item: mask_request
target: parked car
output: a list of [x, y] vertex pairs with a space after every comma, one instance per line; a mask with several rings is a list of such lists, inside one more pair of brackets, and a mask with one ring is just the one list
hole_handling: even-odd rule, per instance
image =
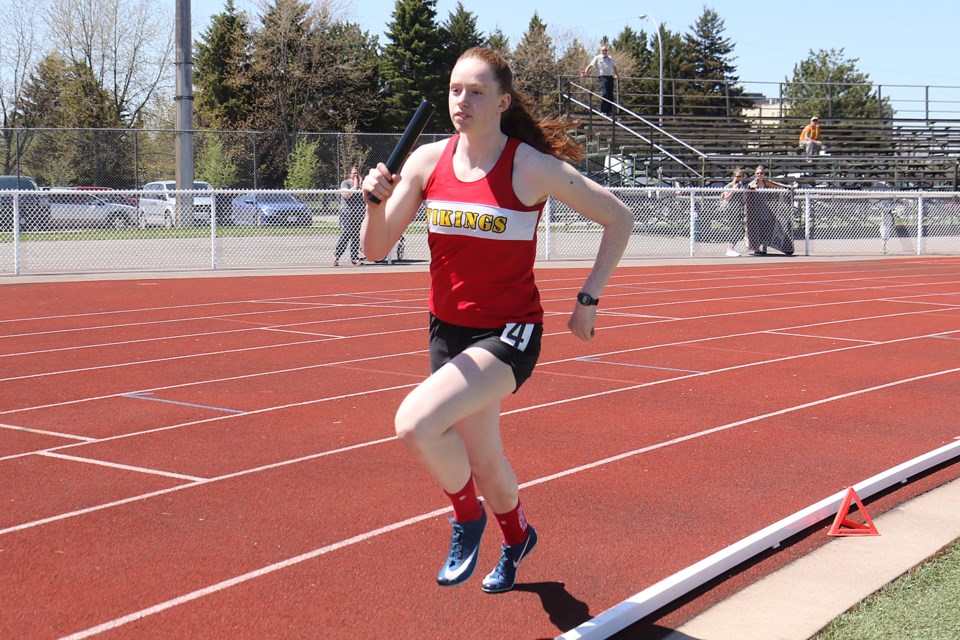
[[[5, 175], [0, 177], [0, 191], [37, 191], [37, 194], [22, 194], [19, 199], [20, 230], [41, 230], [47, 228], [50, 223], [50, 210], [48, 197], [41, 193], [34, 179], [26, 176]], [[12, 231], [13, 225], [14, 199], [12, 195], [0, 195], [0, 231]]]
[[138, 206], [138, 196], [129, 192], [120, 192], [110, 187], [98, 186], [76, 186], [71, 188], [80, 191], [93, 191], [105, 201], [134, 207], [135, 210]]
[[312, 212], [306, 204], [291, 194], [279, 192], [243, 193], [231, 201], [231, 216], [233, 224], [240, 225], [267, 226], [276, 225], [299, 226], [310, 226], [312, 222]]
[[50, 191], [48, 195], [50, 206], [50, 217], [52, 224], [60, 227], [83, 228], [102, 227], [107, 226], [117, 229], [133, 226], [137, 219], [137, 209], [132, 206], [110, 202], [97, 195], [74, 190], [65, 190], [61, 191]]
[[[141, 228], [152, 225], [168, 227], [173, 227], [178, 219], [178, 212], [176, 202], [176, 182], [172, 180], [150, 182], [143, 186], [138, 205], [138, 223]], [[195, 223], [200, 224], [209, 224], [212, 206], [212, 187], [209, 183], [201, 181], [194, 181], [193, 191], [210, 191], [211, 195], [204, 195], [194, 194], [192, 211], [179, 211], [180, 226], [189, 226]]]

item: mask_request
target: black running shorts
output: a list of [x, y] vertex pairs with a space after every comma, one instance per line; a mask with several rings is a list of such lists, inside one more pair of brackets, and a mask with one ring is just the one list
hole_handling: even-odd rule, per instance
[[487, 351], [512, 368], [516, 383], [515, 392], [531, 375], [540, 354], [543, 329], [543, 325], [530, 323], [526, 324], [512, 323], [493, 329], [482, 329], [463, 327], [444, 322], [431, 314], [429, 327], [430, 335], [430, 352], [431, 372], [435, 372], [446, 363], [469, 347], [478, 347]]

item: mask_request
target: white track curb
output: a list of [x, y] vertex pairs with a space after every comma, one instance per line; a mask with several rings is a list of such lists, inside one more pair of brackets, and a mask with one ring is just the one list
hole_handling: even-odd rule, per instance
[[[844, 489], [749, 536], [643, 590], [617, 605], [558, 637], [561, 640], [599, 640], [609, 637], [651, 614], [739, 564], [770, 548], [778, 548], [782, 541], [835, 515], [847, 493]], [[859, 483], [853, 487], [860, 498], [864, 500], [898, 483], [905, 483], [909, 478], [960, 455], [960, 441], [944, 446], [903, 463]]]

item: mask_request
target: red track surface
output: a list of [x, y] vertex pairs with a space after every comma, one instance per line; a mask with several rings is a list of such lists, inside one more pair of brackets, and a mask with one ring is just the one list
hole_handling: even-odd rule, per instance
[[[521, 569], [518, 589], [497, 597], [481, 593], [477, 576], [459, 588], [441, 589], [432, 582], [449, 540], [444, 496], [392, 438], [393, 409], [426, 371], [426, 274], [373, 270], [358, 274], [4, 285], [0, 340], [0, 638], [208, 638], [539, 638], [556, 636], [663, 578], [847, 486], [956, 439], [960, 376], [960, 259], [942, 258], [827, 263], [802, 261], [619, 269], [603, 297], [597, 340], [584, 346], [565, 331], [566, 318], [585, 270], [547, 269], [537, 274], [547, 315], [542, 359], [531, 382], [504, 404], [503, 434], [542, 542]], [[647, 638], [654, 628], [677, 624], [759, 573], [822, 541], [817, 533], [622, 636]], [[494, 527], [483, 541], [480, 576], [496, 562], [500, 540]], [[923, 489], [919, 482], [870, 505], [875, 514]], [[955, 464], [926, 479], [927, 486], [960, 475]]]

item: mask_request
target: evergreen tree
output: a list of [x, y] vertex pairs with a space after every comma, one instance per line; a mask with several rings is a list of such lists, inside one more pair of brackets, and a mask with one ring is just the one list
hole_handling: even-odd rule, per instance
[[682, 86], [683, 102], [683, 113], [689, 115], [719, 117], [737, 113], [750, 102], [739, 99], [744, 90], [737, 86], [738, 78], [732, 56], [734, 44], [722, 35], [725, 28], [723, 19], [713, 10], [705, 7], [702, 15], [692, 27], [692, 32], [684, 35], [684, 46], [686, 53], [682, 58], [681, 77], [691, 79]]
[[59, 129], [59, 131], [39, 133], [27, 155], [27, 164], [35, 168], [34, 176], [43, 183], [52, 185], [75, 184], [103, 185], [128, 184], [129, 155], [126, 151], [127, 147], [118, 141], [118, 132], [105, 130], [126, 127], [109, 92], [102, 87], [88, 66], [71, 62], [51, 53], [41, 61], [25, 86], [20, 106], [20, 114], [24, 125], [30, 127]]
[[[684, 62], [687, 51], [682, 37], [679, 33], [671, 32], [660, 23], [660, 35], [662, 39], [663, 61], [663, 107], [665, 116], [679, 112], [678, 97], [685, 80], [690, 78], [689, 69], [684, 69]], [[659, 109], [660, 61], [660, 46], [656, 40], [656, 34], [652, 34], [650, 38], [651, 55], [649, 67], [644, 70], [643, 76], [657, 80], [649, 83], [654, 88], [646, 98], [648, 101], [652, 99], [657, 106], [652, 113], [657, 113]]]
[[817, 114], [820, 118], [893, 118], [894, 111], [887, 98], [879, 99], [867, 74], [859, 71], [856, 65], [858, 59], [845, 57], [843, 48], [827, 50], [810, 51], [809, 56], [794, 67], [792, 79], [785, 85], [783, 96], [788, 105], [790, 115], [805, 119]]
[[[444, 47], [436, 21], [436, 0], [396, 0], [396, 7], [387, 33], [388, 43], [382, 54], [382, 75], [384, 83], [383, 112], [381, 123], [386, 130], [401, 131], [414, 113], [423, 97], [439, 106], [445, 105], [450, 69], [444, 67]], [[444, 118], [432, 118], [430, 128], [435, 131], [446, 129]]]
[[489, 48], [497, 51], [507, 59], [511, 59], [511, 53], [509, 39], [505, 36], [500, 28], [496, 27], [486, 39], [485, 46]]
[[317, 79], [318, 91], [312, 107], [315, 111], [314, 118], [319, 131], [342, 131], [350, 127], [370, 128], [379, 118], [382, 107], [380, 91], [380, 64], [377, 54], [377, 39], [361, 29], [357, 24], [345, 22], [333, 22], [319, 32], [319, 65], [324, 71]]
[[528, 96], [535, 111], [545, 114], [557, 111], [557, 78], [559, 70], [556, 61], [555, 48], [546, 26], [535, 12], [523, 36], [514, 53], [513, 62], [514, 81], [517, 88]]
[[249, 22], [245, 14], [236, 10], [233, 0], [227, 0], [224, 12], [212, 16], [210, 25], [194, 45], [195, 55], [194, 59], [195, 115], [198, 127], [209, 127], [219, 129], [233, 129], [247, 117], [252, 96], [247, 79], [249, 73], [251, 41], [249, 30]]
[[642, 30], [638, 32], [633, 31], [631, 27], [626, 26], [620, 34], [611, 42], [612, 48], [622, 54], [629, 56], [635, 73], [639, 73], [649, 68], [653, 54], [647, 43], [647, 34]]
[[441, 27], [441, 33], [444, 44], [444, 59], [443, 66], [449, 73], [456, 61], [463, 52], [473, 47], [480, 46], [485, 42], [482, 35], [476, 28], [477, 19], [475, 15], [465, 9], [462, 2], [458, 1], [456, 10], [450, 13], [448, 19]]
[[641, 115], [648, 116], [658, 113], [659, 78], [658, 59], [658, 48], [656, 42], [651, 47], [649, 41], [655, 39], [643, 30], [637, 32], [627, 25], [611, 44], [613, 49], [618, 55], [618, 67], [622, 67], [620, 84], [621, 100], [625, 107]]

